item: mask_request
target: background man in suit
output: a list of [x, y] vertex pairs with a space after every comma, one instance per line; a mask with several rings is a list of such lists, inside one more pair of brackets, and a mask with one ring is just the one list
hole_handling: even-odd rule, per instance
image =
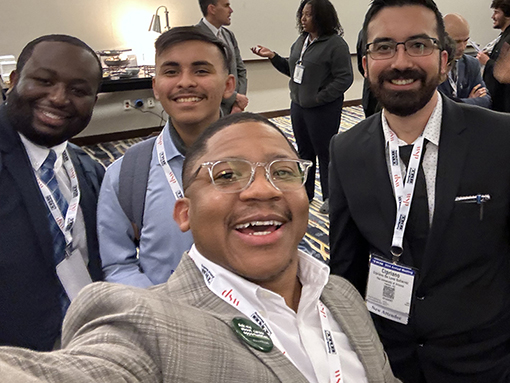
[[485, 65], [483, 78], [491, 95], [493, 104], [493, 109], [497, 111], [510, 112], [510, 84], [501, 83], [494, 77], [494, 67], [499, 57], [502, 46], [506, 43], [510, 43], [510, 11], [510, 0], [493, 0], [491, 4], [493, 11], [492, 19], [494, 29], [501, 29], [501, 33], [499, 39], [493, 48], [491, 52], [482, 52], [478, 53], [477, 58], [481, 65]]
[[456, 43], [456, 49], [451, 69], [446, 80], [438, 88], [444, 95], [455, 100], [474, 105], [490, 108], [491, 104], [491, 98], [488, 93], [481, 75], [481, 70], [480, 65], [477, 59], [471, 56], [464, 54], [469, 38], [470, 29], [467, 21], [461, 15], [455, 14], [448, 14], [444, 16], [445, 29], [448, 34]]
[[[384, 110], [332, 139], [330, 226], [332, 272], [346, 277], [362, 292], [367, 291], [367, 305], [372, 312], [375, 324], [396, 375], [406, 382], [508, 382], [510, 363], [510, 261], [510, 167], [500, 165], [510, 163], [510, 117], [482, 108], [473, 108], [441, 96], [436, 89], [446, 70], [447, 52], [443, 50], [445, 34], [442, 18], [433, 0], [375, 0], [365, 18], [364, 28], [368, 43], [364, 64], [372, 88]], [[402, 157], [407, 149], [413, 149], [409, 165], [404, 166]], [[407, 168], [406, 183], [401, 182]]]
[[247, 72], [239, 51], [237, 40], [232, 32], [224, 27], [231, 24], [231, 15], [233, 11], [229, 0], [199, 0], [201, 10], [204, 16], [197, 25], [205, 33], [213, 35], [223, 41], [228, 47], [230, 58], [229, 73], [235, 77], [236, 83], [235, 92], [229, 97], [224, 99], [222, 103], [222, 108], [224, 115], [244, 111], [248, 104], [248, 98], [246, 97], [247, 87]]
[[[153, 80], [154, 95], [161, 103], [169, 118], [158, 139], [141, 143], [129, 149], [124, 157], [113, 163], [107, 170], [100, 194], [98, 206], [98, 231], [102, 262], [107, 281], [145, 287], [165, 282], [177, 266], [184, 251], [189, 250], [193, 242], [190, 233], [182, 233], [171, 217], [175, 200], [183, 196], [180, 176], [186, 150], [210, 124], [219, 119], [221, 99], [231, 96], [235, 86], [233, 76], [228, 74], [228, 62], [224, 44], [214, 37], [203, 33], [196, 27], [178, 27], [162, 34], [156, 42], [156, 74]], [[143, 213], [143, 225], [135, 227], [121, 204], [121, 178], [125, 159], [141, 146], [148, 144], [148, 152], [143, 154], [148, 157], [144, 163], [145, 168], [137, 167], [136, 171], [148, 173], [146, 181], [147, 193], [140, 198], [132, 201]], [[136, 166], [146, 158], [136, 158]]]
[[183, 257], [175, 273], [166, 283], [150, 289], [139, 289], [111, 284], [94, 284], [87, 288], [72, 305], [64, 326], [64, 350], [51, 354], [40, 354], [20, 349], [0, 349], [0, 369], [3, 379], [10, 382], [54, 381], [161, 382], [207, 382], [220, 383], [257, 382], [357, 382], [396, 382], [363, 301], [354, 288], [344, 279], [329, 275], [329, 267], [305, 253], [299, 252], [297, 247], [306, 230], [308, 219], [308, 201], [304, 185], [310, 162], [298, 159], [297, 152], [279, 129], [265, 118], [252, 114], [235, 114], [220, 120], [211, 126], [188, 151], [183, 170], [183, 185], [186, 197], [177, 201], [173, 215], [182, 230], [191, 230], [196, 244]]
[[69, 285], [78, 278], [90, 281], [102, 279], [96, 232], [96, 204], [104, 169], [79, 149], [66, 141], [85, 129], [90, 120], [102, 75], [101, 65], [94, 51], [79, 39], [64, 35], [47, 35], [30, 42], [20, 54], [16, 69], [11, 75], [12, 88], [5, 104], [0, 107], [0, 309], [0, 344], [21, 346], [41, 350], [51, 350], [59, 337], [63, 316], [76, 291]]

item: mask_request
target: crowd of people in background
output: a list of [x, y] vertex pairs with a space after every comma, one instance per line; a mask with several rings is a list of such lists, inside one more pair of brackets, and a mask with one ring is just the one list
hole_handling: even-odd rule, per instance
[[[351, 56], [336, 9], [329, 0], [300, 0], [296, 14], [298, 36], [287, 57], [258, 44], [250, 51], [269, 60], [276, 70], [289, 77], [291, 122], [297, 149], [269, 119], [245, 111], [249, 104], [247, 74], [234, 33], [229, 28], [233, 11], [230, 0], [198, 0], [203, 17], [196, 25], [171, 28], [156, 40], [153, 91], [169, 118], [159, 135], [133, 146], [106, 170], [69, 140], [87, 128], [102, 80], [102, 65], [94, 51], [78, 38], [60, 34], [44, 35], [28, 43], [20, 54], [0, 111], [0, 374], [8, 382], [299, 382], [510, 383], [510, 176], [510, 88], [510, 0], [491, 0], [493, 27], [502, 34], [474, 56], [467, 53], [471, 27], [461, 14], [442, 14], [433, 0], [371, 0], [357, 43], [358, 70], [364, 76], [363, 103], [366, 118], [348, 131], [338, 134], [345, 93], [353, 82]], [[330, 259], [322, 263], [299, 247], [308, 225], [309, 204], [314, 200], [317, 165], [322, 193], [321, 213], [330, 216]]]

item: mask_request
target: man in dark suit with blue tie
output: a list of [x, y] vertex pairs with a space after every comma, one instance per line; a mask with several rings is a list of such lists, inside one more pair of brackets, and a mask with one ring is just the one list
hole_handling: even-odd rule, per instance
[[[454, 102], [439, 93], [436, 88], [446, 74], [448, 54], [445, 50], [445, 31], [442, 16], [433, 0], [374, 0], [365, 18], [364, 32], [367, 43], [363, 60], [366, 76], [383, 109], [346, 132], [334, 136], [331, 143], [330, 186], [330, 211], [331, 271], [347, 278], [363, 293], [396, 376], [406, 383], [447, 383], [510, 382], [510, 166], [510, 115]], [[405, 164], [404, 151], [411, 146], [412, 158]]]
[[59, 340], [63, 316], [69, 303], [83, 285], [102, 278], [96, 233], [96, 204], [104, 169], [81, 150], [66, 141], [85, 129], [90, 120], [102, 76], [101, 65], [93, 50], [80, 40], [67, 35], [47, 35], [30, 42], [20, 54], [16, 69], [11, 75], [12, 87], [5, 104], [0, 107], [0, 339], [0, 345], [14, 345], [40, 350], [51, 350]]
[[230, 59], [229, 72], [235, 77], [236, 83], [236, 88], [234, 94], [230, 97], [222, 101], [221, 108], [224, 115], [244, 111], [249, 102], [246, 96], [247, 88], [247, 72], [239, 51], [238, 44], [233, 32], [223, 27], [231, 24], [231, 15], [233, 12], [229, 0], [199, 0], [199, 5], [204, 16], [200, 22], [196, 25], [205, 33], [218, 38], [224, 42], [228, 47]]

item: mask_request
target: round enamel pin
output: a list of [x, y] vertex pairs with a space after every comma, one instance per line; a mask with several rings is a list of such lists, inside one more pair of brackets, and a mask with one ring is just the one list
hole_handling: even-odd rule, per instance
[[239, 317], [235, 317], [231, 323], [231, 327], [237, 336], [244, 342], [255, 349], [264, 352], [270, 352], [273, 347], [273, 343], [271, 339], [262, 328], [257, 325], [253, 322], [245, 318]]

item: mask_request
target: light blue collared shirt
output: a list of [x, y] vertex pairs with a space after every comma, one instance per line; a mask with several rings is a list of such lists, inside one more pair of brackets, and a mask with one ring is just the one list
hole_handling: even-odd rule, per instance
[[[119, 177], [122, 159], [117, 160], [107, 169], [100, 192], [98, 204], [98, 234], [103, 270], [107, 281], [142, 287], [148, 287], [152, 285], [166, 282], [177, 266], [184, 251], [189, 250], [193, 242], [191, 232], [183, 233], [173, 219], [173, 210], [175, 202], [175, 198], [162, 168], [157, 159], [157, 149], [154, 145], [150, 168], [144, 212], [144, 224], [140, 234], [139, 257], [134, 241], [134, 233], [132, 225], [122, 209], [118, 200], [119, 184]], [[163, 139], [166, 151], [167, 160], [179, 183], [182, 188], [182, 178], [181, 174], [184, 157], [177, 149], [170, 136], [169, 123], [164, 127]]]

